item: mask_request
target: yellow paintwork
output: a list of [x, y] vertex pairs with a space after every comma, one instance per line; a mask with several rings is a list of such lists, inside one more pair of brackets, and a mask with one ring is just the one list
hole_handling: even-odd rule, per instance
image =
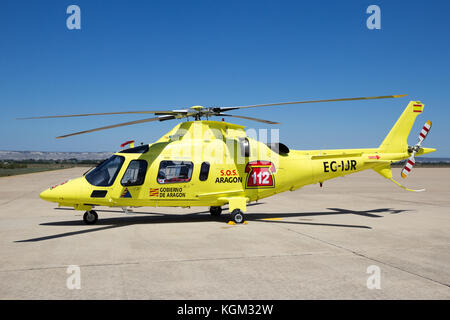
[[[298, 189], [306, 185], [321, 183], [327, 180], [368, 169], [373, 169], [387, 179], [392, 179], [390, 163], [409, 158], [407, 138], [416, 117], [423, 109], [423, 103], [411, 101], [379, 148], [327, 150], [291, 150], [288, 154], [280, 155], [263, 143], [247, 137], [243, 127], [235, 124], [213, 121], [193, 121], [180, 123], [150, 146], [147, 153], [115, 153], [126, 158], [113, 185], [109, 187], [94, 187], [83, 177], [77, 178], [42, 192], [40, 196], [45, 200], [55, 202], [62, 206], [70, 206], [78, 210], [91, 210], [93, 206], [127, 207], [132, 206], [178, 206], [182, 207], [199, 206], [222, 206], [229, 203], [230, 211], [236, 208], [245, 212], [247, 203], [271, 196], [281, 192]], [[192, 179], [188, 182], [165, 184], [158, 184], [157, 175], [161, 160], [189, 161], [193, 163]], [[125, 187], [121, 185], [121, 180], [131, 160], [146, 160], [148, 164], [147, 171], [143, 185]], [[199, 181], [200, 166], [205, 161], [211, 163], [207, 181]], [[245, 138], [249, 140], [250, 152], [248, 157], [243, 156], [240, 150], [240, 141]], [[108, 192], [104, 198], [91, 198], [93, 190], [104, 190]], [[423, 148], [415, 154], [419, 156], [436, 150], [430, 148]], [[131, 197], [127, 198], [122, 197], [128, 191]], [[180, 188], [173, 193], [170, 188]], [[259, 182], [259, 187], [250, 185]]]

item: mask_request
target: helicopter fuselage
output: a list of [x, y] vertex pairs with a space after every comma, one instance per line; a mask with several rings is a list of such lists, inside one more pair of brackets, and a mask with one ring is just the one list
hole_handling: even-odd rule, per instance
[[[279, 143], [267, 144], [248, 137], [242, 126], [225, 122], [209, 121], [191, 121], [180, 123], [153, 144], [145, 145], [119, 151], [106, 161], [85, 175], [49, 189], [40, 194], [42, 199], [80, 210], [88, 211], [97, 206], [122, 207], [138, 207], [143, 206], [160, 207], [222, 206], [228, 204], [230, 212], [236, 208], [245, 213], [247, 203], [259, 200], [282, 192], [295, 190], [307, 185], [321, 183], [327, 180], [369, 169], [373, 169], [384, 177], [392, 180], [391, 162], [407, 159], [410, 155], [407, 144], [394, 150], [375, 148], [360, 149], [316, 150], [291, 150]], [[431, 148], [421, 148], [417, 155], [433, 152]], [[413, 117], [406, 112], [408, 119]]]

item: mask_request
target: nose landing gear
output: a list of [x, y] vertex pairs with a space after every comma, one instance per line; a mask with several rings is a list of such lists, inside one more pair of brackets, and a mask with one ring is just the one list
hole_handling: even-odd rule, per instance
[[84, 224], [90, 225], [95, 224], [98, 220], [98, 214], [93, 210], [89, 210], [91, 211], [86, 211], [83, 216], [83, 221], [86, 223]]

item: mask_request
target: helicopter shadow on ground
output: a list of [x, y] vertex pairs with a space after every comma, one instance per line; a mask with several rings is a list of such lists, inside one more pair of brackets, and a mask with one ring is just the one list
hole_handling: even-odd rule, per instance
[[[84, 228], [80, 230], [41, 237], [14, 241], [18, 243], [23, 242], [36, 242], [71, 236], [139, 224], [181, 223], [209, 222], [214, 221], [219, 223], [226, 224], [229, 220], [229, 215], [225, 213], [218, 217], [213, 217], [209, 215], [209, 211], [200, 211], [195, 213], [185, 214], [168, 214], [164, 213], [132, 212], [140, 216], [130, 215], [125, 215], [120, 217], [104, 218], [99, 219], [96, 225], [97, 227], [85, 225], [81, 219], [76, 220], [42, 223], [41, 226], [80, 226]], [[283, 221], [282, 218], [300, 218], [321, 216], [344, 215], [356, 215], [371, 218], [380, 218], [385, 217], [380, 214], [396, 214], [408, 211], [409, 210], [398, 210], [390, 208], [383, 208], [360, 211], [338, 208], [327, 208], [327, 211], [292, 213], [247, 213], [246, 216], [247, 221], [282, 224], [290, 224], [347, 228], [372, 229], [370, 226], [313, 222], [297, 221]], [[108, 210], [95, 210], [99, 212], [109, 212], [120, 213], [120, 211]], [[66, 208], [56, 208], [60, 210], [74, 210]], [[256, 203], [251, 205], [258, 205], [264, 203]]]

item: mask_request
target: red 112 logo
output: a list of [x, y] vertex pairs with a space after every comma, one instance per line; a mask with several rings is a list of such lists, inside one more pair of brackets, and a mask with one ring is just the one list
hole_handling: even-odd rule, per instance
[[248, 173], [246, 183], [246, 188], [271, 188], [275, 187], [275, 178], [274, 180], [275, 167], [273, 163], [269, 161], [259, 160], [258, 161], [254, 161], [247, 163], [245, 170], [246, 173]]

